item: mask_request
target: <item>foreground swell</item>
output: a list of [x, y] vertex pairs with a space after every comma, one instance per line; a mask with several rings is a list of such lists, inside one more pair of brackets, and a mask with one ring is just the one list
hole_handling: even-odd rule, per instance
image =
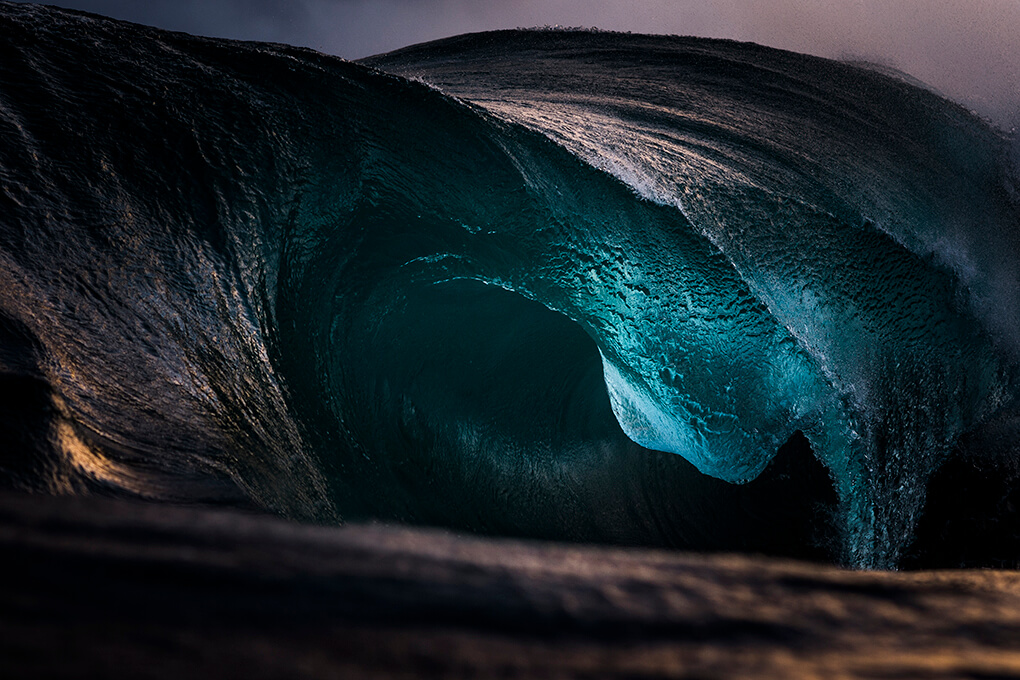
[[[501, 676], [589, 678], [749, 677], [778, 680], [794, 677], [881, 677], [1014, 678], [1020, 671], [1014, 645], [1020, 623], [1020, 574], [989, 570], [909, 573], [856, 572], [757, 556], [708, 555], [455, 536], [431, 529], [372, 526], [308, 527], [224, 511], [158, 507], [104, 499], [40, 499], [0, 495], [0, 545], [5, 555], [6, 586], [0, 589], [0, 645], [3, 669], [12, 677], [82, 677], [82, 668], [103, 676], [142, 675], [151, 679], [291, 677], [298, 668], [302, 678], [395, 678], [450, 675], [468, 679]], [[54, 637], [65, 641], [59, 654], [52, 653]]]
[[[5, 66], [0, 84], [2, 199], [0, 367], [11, 445], [0, 462], [5, 486], [46, 492], [127, 494], [151, 499], [241, 505], [304, 520], [385, 519], [544, 538], [770, 552], [888, 567], [924, 548], [925, 532], [911, 549], [929, 478], [947, 457], [984, 469], [1012, 470], [1013, 351], [1011, 285], [1016, 210], [996, 161], [999, 138], [946, 103], [890, 81], [815, 60], [712, 42], [616, 36], [498, 34], [464, 39], [372, 62], [396, 73], [426, 78], [475, 105], [399, 77], [294, 48], [194, 39], [54, 10], [2, 5]], [[930, 110], [927, 131], [874, 161], [833, 163], [826, 143], [847, 144], [840, 94], [812, 84], [835, 67], [846, 81]], [[583, 62], [614, 70], [647, 54], [650, 40], [659, 61], [608, 91], [564, 90]], [[866, 111], [851, 110], [887, 140], [904, 127], [882, 107]], [[975, 217], [961, 222], [943, 197], [959, 188]], [[993, 253], [976, 247], [994, 229], [1004, 234]], [[491, 71], [493, 88], [463, 74]], [[675, 81], [677, 62], [692, 79]]]

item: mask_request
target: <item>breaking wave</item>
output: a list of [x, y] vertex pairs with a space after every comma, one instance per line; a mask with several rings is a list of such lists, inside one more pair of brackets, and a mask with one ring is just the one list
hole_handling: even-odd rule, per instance
[[1020, 212], [1011, 141], [952, 103], [907, 82], [845, 64], [733, 42], [592, 32], [516, 31], [461, 36], [354, 63], [287, 46], [200, 39], [50, 8], [0, 3], [0, 395], [7, 446], [0, 460], [3, 485], [37, 492], [125, 494], [165, 501], [229, 504], [319, 523], [378, 518], [544, 538], [772, 552], [882, 568], [924, 558], [918, 535], [933, 477], [947, 461], [997, 473], [1008, 496], [1017, 473], [1015, 413], [1020, 342]]

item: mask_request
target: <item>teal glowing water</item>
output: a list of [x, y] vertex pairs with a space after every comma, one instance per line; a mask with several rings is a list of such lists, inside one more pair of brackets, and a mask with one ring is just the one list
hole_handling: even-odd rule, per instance
[[[129, 493], [155, 498], [243, 504], [314, 522], [376, 517], [575, 540], [648, 541], [651, 534], [678, 547], [741, 547], [755, 520], [705, 518], [751, 489], [783, 445], [803, 434], [833, 481], [839, 560], [858, 566], [894, 567], [911, 542], [929, 478], [953, 451], [1010, 467], [1020, 344], [1020, 219], [1007, 139], [947, 101], [889, 77], [822, 60], [727, 42], [608, 34], [512, 32], [460, 37], [354, 64], [293, 48], [195, 39], [52, 10], [2, 5], [0, 266], [3, 375], [31, 384], [47, 405], [4, 468], [8, 485], [60, 493]], [[960, 451], [963, 435], [981, 446]]]

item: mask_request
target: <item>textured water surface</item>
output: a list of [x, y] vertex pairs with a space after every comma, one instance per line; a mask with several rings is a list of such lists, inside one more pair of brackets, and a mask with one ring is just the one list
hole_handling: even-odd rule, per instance
[[[948, 101], [906, 82], [845, 64], [728, 41], [597, 33], [513, 31], [459, 37], [354, 63], [287, 46], [199, 39], [54, 9], [0, 3], [0, 380], [3, 487], [55, 494], [99, 494], [244, 507], [312, 523], [382, 519], [520, 536], [699, 549], [747, 550], [825, 559], [866, 567], [940, 563], [1009, 563], [1019, 558], [1013, 518], [1020, 272], [1020, 212], [1011, 140]], [[974, 510], [945, 500], [987, 496], [991, 488], [999, 500], [980, 510], [989, 540], [936, 553], [952, 523]], [[938, 470], [962, 468], [965, 494]]]

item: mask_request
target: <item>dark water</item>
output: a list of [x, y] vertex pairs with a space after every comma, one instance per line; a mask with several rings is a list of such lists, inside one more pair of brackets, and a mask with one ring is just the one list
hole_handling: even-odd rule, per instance
[[[506, 32], [466, 36], [354, 63], [287, 46], [199, 39], [58, 10], [0, 3], [0, 423], [2, 485], [45, 493], [126, 495], [165, 501], [236, 505], [312, 522], [379, 519], [565, 540], [767, 552], [874, 566], [1007, 562], [1020, 556], [1012, 531], [945, 542], [947, 526], [976, 512], [985, 526], [1009, 524], [1017, 469], [1015, 412], [1020, 344], [1020, 222], [1014, 142], [949, 102], [897, 79], [814, 58], [728, 42], [596, 33]], [[975, 499], [998, 493], [1002, 503], [965, 503], [938, 470], [960, 470]]]

